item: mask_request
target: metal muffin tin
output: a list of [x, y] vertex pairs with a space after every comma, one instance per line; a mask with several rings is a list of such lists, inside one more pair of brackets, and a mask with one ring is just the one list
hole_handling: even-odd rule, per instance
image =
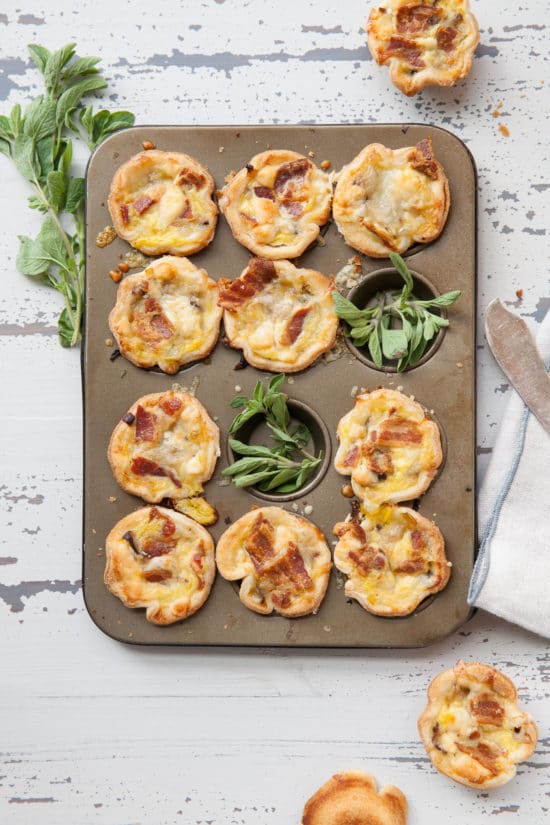
[[[100, 629], [117, 640], [137, 644], [347, 647], [414, 647], [428, 645], [456, 630], [470, 615], [466, 597], [475, 551], [475, 307], [476, 285], [476, 171], [469, 149], [453, 134], [433, 126], [393, 124], [389, 125], [207, 127], [137, 127], [112, 135], [95, 151], [87, 169], [87, 295], [83, 353], [84, 429], [84, 596], [91, 617]], [[116, 298], [116, 286], [107, 275], [131, 248], [119, 238], [103, 249], [95, 245], [98, 234], [111, 222], [106, 203], [112, 175], [120, 165], [142, 149], [142, 141], [151, 140], [158, 149], [187, 152], [209, 167], [219, 189], [229, 171], [240, 169], [254, 155], [268, 148], [286, 148], [314, 157], [315, 164], [328, 159], [336, 172], [368, 143], [379, 142], [393, 148], [412, 146], [427, 135], [432, 138], [435, 154], [447, 173], [452, 204], [446, 226], [436, 242], [411, 249], [407, 256], [408, 265], [440, 293], [457, 288], [463, 291], [460, 300], [449, 310], [450, 326], [421, 366], [404, 373], [380, 372], [361, 360], [341, 341], [336, 358], [324, 357], [304, 371], [288, 377], [283, 387], [290, 397], [306, 406], [326, 425], [317, 429], [331, 458], [328, 468], [311, 490], [281, 501], [281, 506], [308, 518], [320, 528], [332, 548], [332, 527], [350, 512], [350, 501], [340, 492], [347, 479], [333, 470], [337, 421], [354, 406], [354, 389], [401, 388], [432, 412], [441, 428], [445, 463], [434, 483], [415, 505], [423, 515], [434, 519], [445, 537], [447, 555], [453, 566], [448, 588], [423, 602], [411, 616], [400, 618], [375, 617], [344, 596], [342, 575], [333, 568], [327, 594], [317, 614], [297, 619], [257, 615], [240, 604], [237, 586], [217, 576], [209, 600], [192, 618], [163, 628], [146, 622], [144, 609], [127, 609], [103, 584], [105, 538], [116, 522], [145, 503], [118, 488], [107, 461], [107, 445], [115, 424], [140, 395], [169, 389], [175, 382], [195, 391], [221, 429], [221, 457], [204, 494], [219, 512], [219, 521], [210, 530], [215, 540], [232, 523], [252, 507], [273, 504], [259, 494], [227, 485], [220, 472], [228, 463], [227, 431], [235, 411], [228, 404], [237, 393], [250, 394], [257, 380], [272, 376], [250, 366], [236, 371], [240, 353], [219, 342], [209, 358], [172, 375], [140, 369], [121, 357], [113, 359], [107, 318]], [[214, 278], [239, 276], [252, 255], [234, 240], [222, 215], [211, 246], [190, 258]], [[294, 263], [329, 275], [338, 273], [357, 252], [347, 246], [331, 221], [320, 243], [315, 243]], [[388, 268], [388, 260], [362, 257], [365, 276]], [[385, 282], [383, 274], [375, 279], [376, 287]]]

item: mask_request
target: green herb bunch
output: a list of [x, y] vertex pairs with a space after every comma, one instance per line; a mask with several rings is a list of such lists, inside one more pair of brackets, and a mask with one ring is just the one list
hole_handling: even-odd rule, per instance
[[304, 449], [312, 439], [311, 432], [303, 422], [292, 426], [287, 403], [287, 396], [280, 390], [285, 378], [284, 374], [278, 374], [271, 379], [265, 389], [261, 381], [257, 382], [252, 397], [238, 396], [230, 403], [233, 408], [244, 408], [235, 417], [229, 430], [230, 434], [235, 433], [252, 418], [262, 416], [271, 432], [272, 446], [246, 444], [234, 438], [229, 439], [229, 445], [234, 452], [242, 457], [223, 470], [223, 475], [230, 476], [237, 487], [255, 486], [263, 492], [290, 493], [299, 490], [323, 459], [322, 450], [316, 457]]
[[46, 216], [37, 237], [19, 236], [21, 244], [16, 267], [23, 273], [50, 285], [63, 295], [65, 306], [58, 320], [59, 339], [63, 346], [74, 346], [79, 341], [83, 308], [85, 252], [84, 247], [84, 179], [70, 174], [74, 146], [68, 136], [73, 133], [86, 142], [92, 151], [108, 134], [133, 124], [135, 116], [125, 111], [111, 113], [105, 110], [94, 113], [92, 106], [82, 107], [83, 97], [105, 88], [107, 84], [96, 66], [99, 61], [97, 57], [75, 57], [75, 44], [71, 43], [54, 52], [34, 43], [28, 47], [31, 58], [43, 76], [45, 93], [34, 99], [24, 111], [16, 104], [8, 117], [0, 115], [0, 152], [12, 159], [19, 172], [31, 185], [34, 190], [28, 205]]
[[350, 336], [356, 346], [361, 347], [367, 344], [372, 360], [378, 368], [382, 368], [383, 357], [390, 361], [397, 361], [397, 370], [402, 371], [416, 365], [425, 353], [429, 343], [440, 329], [449, 325], [449, 320], [429, 310], [451, 306], [461, 295], [460, 290], [453, 290], [430, 300], [419, 300], [413, 293], [413, 278], [403, 259], [398, 254], [390, 253], [392, 263], [403, 279], [404, 285], [400, 291], [381, 291], [375, 294], [373, 305], [361, 310], [335, 290], [333, 296], [336, 314], [349, 325], [346, 334]]

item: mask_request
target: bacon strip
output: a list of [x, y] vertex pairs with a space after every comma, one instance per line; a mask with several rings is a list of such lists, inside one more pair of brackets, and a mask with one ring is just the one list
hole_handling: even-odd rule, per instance
[[144, 572], [144, 577], [148, 582], [155, 583], [165, 581], [173, 577], [170, 571], [159, 568], [161, 569], [150, 570]]
[[160, 304], [157, 300], [151, 297], [147, 297], [144, 304], [145, 311], [151, 315], [147, 320], [152, 330], [157, 333], [160, 338], [170, 339], [174, 334], [174, 328], [164, 313]]
[[258, 198], [262, 198], [272, 200], [270, 201], [275, 201], [275, 196], [272, 190], [265, 186], [255, 186], [253, 190], [255, 194]]
[[393, 419], [390, 421], [384, 421], [380, 426], [377, 440], [379, 445], [390, 447], [396, 447], [413, 444], [420, 444], [422, 441], [422, 433], [417, 424], [411, 421]]
[[282, 165], [279, 169], [276, 176], [274, 184], [274, 188], [277, 195], [282, 196], [285, 189], [290, 182], [304, 177], [312, 165], [306, 158], [300, 158]]
[[133, 202], [133, 207], [136, 212], [141, 215], [147, 211], [157, 200], [145, 195], [141, 195], [137, 200]]
[[301, 591], [309, 589], [314, 585], [305, 567], [304, 561], [295, 542], [289, 541], [286, 553], [272, 565], [263, 568], [259, 577], [259, 584], [262, 589], [278, 590], [282, 588], [290, 595], [294, 594], [298, 595]]
[[285, 199], [282, 203], [282, 207], [286, 209], [292, 216], [296, 217], [302, 214], [303, 210], [302, 205], [298, 201], [294, 201], [290, 199]]
[[267, 286], [272, 281], [278, 277], [273, 262], [263, 258], [253, 258], [250, 262], [246, 271], [240, 277], [233, 281], [226, 279], [219, 279], [218, 284], [220, 296], [218, 302], [223, 308], [234, 312], [244, 303]]
[[368, 576], [373, 571], [378, 571], [383, 569], [386, 565], [386, 557], [382, 551], [369, 545], [366, 545], [348, 553], [349, 558], [354, 562], [357, 567], [364, 576]]
[[138, 456], [132, 460], [130, 470], [135, 474], [139, 476], [149, 476], [167, 477], [174, 483], [176, 487], [181, 488], [182, 486], [181, 482], [171, 471], [164, 468], [154, 461], [153, 461], [142, 456]]
[[188, 199], [186, 199], [184, 208], [180, 215], [172, 223], [173, 226], [180, 226], [184, 225], [187, 221], [192, 220], [194, 216], [191, 205]]
[[424, 559], [420, 556], [413, 556], [412, 558], [405, 560], [402, 564], [392, 568], [394, 573], [414, 574], [416, 573], [425, 572], [429, 569], [429, 565], [426, 559]]
[[414, 169], [425, 174], [429, 178], [434, 180], [438, 178], [438, 167], [433, 154], [432, 143], [431, 138], [427, 138], [420, 141], [412, 151], [408, 157], [408, 161]]
[[186, 185], [191, 187], [200, 188], [204, 185], [205, 181], [204, 176], [189, 169], [184, 168], [180, 170], [175, 181], [176, 185]]
[[454, 42], [458, 33], [456, 29], [450, 26], [438, 29], [436, 36], [438, 48], [444, 51], [449, 52], [453, 50], [454, 46]]
[[174, 396], [169, 396], [161, 400], [160, 406], [163, 411], [168, 415], [172, 415], [181, 409], [182, 405], [182, 401], [178, 397]]
[[305, 320], [311, 308], [309, 307], [303, 307], [295, 312], [288, 323], [282, 337], [282, 343], [288, 346], [293, 345], [300, 335], [302, 331]]
[[[494, 751], [485, 743], [481, 743], [475, 747], [468, 747], [457, 742], [456, 747], [462, 752], [474, 759], [493, 776], [498, 775], [499, 770], [496, 764], [498, 754]], [[477, 779], [471, 779], [474, 783], [478, 782], [481, 783], [485, 781], [484, 776]]]
[[419, 68], [424, 68], [425, 64], [421, 57], [422, 53], [421, 49], [416, 46], [414, 42], [404, 38], [392, 36], [390, 39], [386, 48], [386, 57], [399, 57], [409, 63], [412, 67]]
[[343, 463], [343, 467], [354, 467], [361, 452], [360, 446], [354, 445], [350, 452], [345, 456]]
[[490, 694], [483, 694], [477, 699], [473, 699], [470, 704], [472, 713], [480, 725], [491, 725], [497, 727], [502, 727], [504, 719], [504, 708], [496, 701], [490, 698]]
[[397, 12], [397, 31], [401, 34], [413, 34], [428, 30], [437, 20], [442, 13], [441, 9], [434, 8], [434, 6], [421, 4], [417, 6], [399, 8]]
[[411, 534], [411, 540], [412, 546], [414, 550], [419, 551], [426, 547], [425, 537], [423, 532], [419, 530], [414, 530]]
[[128, 206], [124, 204], [120, 206], [120, 213], [122, 221], [124, 224], [128, 224], [129, 220], [129, 211]]
[[138, 442], [150, 442], [154, 440], [155, 432], [155, 426], [156, 416], [151, 412], [146, 410], [139, 404], [136, 410], [136, 418], [135, 441]]
[[390, 453], [386, 450], [382, 450], [378, 449], [371, 444], [362, 446], [362, 455], [366, 458], [369, 469], [377, 475], [382, 480], [389, 474], [394, 471], [393, 461]]
[[272, 523], [260, 513], [255, 520], [250, 534], [245, 544], [245, 548], [249, 555], [257, 572], [261, 571], [266, 563], [275, 556], [274, 544], [275, 530]]

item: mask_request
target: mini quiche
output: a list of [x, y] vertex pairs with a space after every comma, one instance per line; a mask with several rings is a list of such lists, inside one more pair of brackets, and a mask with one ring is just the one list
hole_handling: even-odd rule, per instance
[[450, 200], [448, 181], [442, 166], [434, 157], [431, 138], [422, 139], [416, 146], [393, 150], [377, 143], [367, 145], [338, 175], [333, 204], [333, 215], [338, 228], [349, 245], [371, 257], [377, 258], [388, 257], [391, 252], [402, 254], [414, 243], [427, 243], [436, 239], [442, 231], [448, 215]]
[[158, 365], [165, 373], [175, 373], [184, 365], [205, 357], [214, 347], [218, 337], [222, 311], [218, 304], [218, 287], [205, 271], [196, 267], [186, 258], [165, 256], [153, 262], [143, 271], [129, 275], [119, 284], [116, 304], [109, 316], [109, 325], [122, 355], [138, 366], [148, 368]]
[[214, 543], [208, 531], [188, 517], [164, 508], [151, 506], [139, 509], [118, 522], [108, 535], [106, 542], [106, 565], [104, 579], [109, 590], [129, 608], [146, 608], [146, 620], [159, 625], [167, 625], [186, 618], [196, 612], [208, 598], [215, 575]]
[[317, 612], [327, 589], [332, 564], [330, 551], [320, 530], [308, 520], [274, 506], [255, 509], [244, 515], [224, 532], [218, 542], [216, 550], [216, 561], [219, 572], [227, 581], [242, 580], [240, 588], [240, 599], [245, 606], [254, 612], [267, 615], [274, 611], [282, 616], [293, 618]]
[[202, 492], [202, 484], [212, 476], [219, 453], [219, 430], [201, 403], [193, 396], [186, 392], [167, 391], [143, 396], [136, 401], [115, 428], [112, 434], [108, 450], [108, 457], [115, 479], [124, 490], [155, 504], [166, 498], [177, 500], [192, 497]]
[[442, 451], [439, 429], [436, 423], [428, 418], [420, 405], [399, 391], [381, 388], [357, 396], [352, 410], [339, 420], [337, 435], [340, 443], [335, 458], [335, 468], [342, 475], [351, 475], [352, 488], [367, 512], [372, 513], [382, 504], [411, 500], [421, 495], [430, 485], [442, 461]]
[[220, 303], [224, 310], [224, 327], [231, 346], [242, 349], [247, 362], [260, 369], [278, 372], [293, 372], [302, 370], [334, 344], [339, 320], [335, 314], [332, 293], [335, 280], [313, 270], [299, 269], [288, 261], [275, 262], [265, 259], [253, 258], [239, 278], [233, 281], [221, 278], [219, 282]]
[[385, 505], [373, 513], [354, 516], [350, 520], [336, 524], [333, 532], [340, 538], [334, 550], [334, 565], [348, 576], [345, 586], [345, 595], [357, 600], [365, 610], [376, 615], [387, 616], [408, 616], [429, 595], [440, 591], [447, 585], [450, 575], [450, 566], [446, 558], [443, 536], [435, 524], [411, 509], [404, 507]]
[[111, 184], [108, 205], [114, 226], [119, 236], [144, 253], [150, 255], [170, 254], [177, 255], [187, 255], [197, 252], [210, 243], [215, 232], [218, 210], [212, 198], [214, 182], [209, 170], [195, 159], [183, 153], [157, 150], [149, 150], [136, 155], [120, 167], [115, 174]]
[[397, 787], [389, 785], [377, 790], [376, 780], [368, 773], [356, 771], [349, 771], [334, 775], [306, 803], [302, 818], [302, 825], [406, 825], [407, 817], [407, 804], [406, 797]]
[[517, 691], [511, 680], [495, 668], [484, 664], [459, 661], [454, 667], [439, 674], [428, 687], [428, 705], [418, 720], [418, 729], [425, 748], [435, 768], [455, 781], [476, 789], [489, 789], [503, 785], [515, 776], [517, 763], [526, 760], [534, 752], [538, 734], [536, 724], [528, 714], [519, 710], [517, 703]]
[[332, 186], [330, 176], [318, 168], [307, 158], [295, 152], [286, 150], [269, 150], [254, 156], [244, 169], [230, 177], [219, 198], [219, 205], [228, 222], [235, 239], [256, 255], [274, 260], [298, 257], [318, 236], [321, 226], [329, 220]]
[[426, 86], [450, 86], [467, 76], [471, 68], [474, 52], [479, 40], [479, 31], [476, 19], [470, 10], [468, 0], [434, 0], [424, 3], [413, 0], [389, 0], [372, 8], [367, 24], [368, 47], [377, 64], [388, 64], [390, 68], [390, 78], [396, 87], [409, 96], [414, 95]]

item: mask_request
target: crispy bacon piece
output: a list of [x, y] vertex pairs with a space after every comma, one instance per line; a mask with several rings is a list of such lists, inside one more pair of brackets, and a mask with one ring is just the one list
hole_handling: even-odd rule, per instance
[[420, 556], [415, 555], [397, 566], [392, 568], [393, 572], [396, 573], [413, 574], [422, 572], [425, 573], [429, 569], [429, 565], [428, 561]]
[[250, 224], [253, 227], [258, 225], [258, 222], [254, 217], [242, 212], [239, 212], [240, 217]]
[[[156, 333], [153, 337], [166, 339], [171, 338], [174, 334], [174, 328], [164, 313], [161, 305], [155, 298], [147, 297], [144, 303], [144, 308], [147, 315], [145, 321], [145, 325], [150, 327], [149, 333]], [[141, 330], [143, 334], [146, 330]], [[152, 336], [149, 334], [149, 338]]]
[[169, 396], [161, 400], [160, 405], [161, 409], [168, 415], [172, 415], [181, 409], [182, 405], [182, 401], [176, 396]]
[[125, 225], [129, 223], [129, 210], [127, 205], [124, 204], [120, 206], [120, 213], [122, 221]]
[[144, 572], [144, 577], [148, 582], [155, 583], [162, 582], [172, 578], [172, 573], [169, 571], [161, 568], [159, 569], [150, 570]]
[[174, 521], [164, 514], [159, 511], [156, 507], [152, 507], [150, 511], [149, 518], [149, 523], [155, 519], [159, 520], [163, 522], [162, 530], [161, 531], [163, 536], [172, 536], [176, 530], [176, 526]]
[[398, 57], [406, 61], [414, 68], [424, 68], [425, 64], [422, 58], [422, 50], [416, 46], [414, 42], [401, 37], [392, 36], [390, 39], [386, 48], [386, 57]]
[[142, 195], [133, 202], [133, 207], [136, 212], [140, 215], [144, 214], [157, 200], [146, 195]]
[[391, 454], [386, 450], [379, 449], [373, 444], [367, 444], [362, 447], [361, 454], [366, 458], [369, 469], [377, 475], [382, 480], [389, 474], [393, 472], [394, 468]]
[[141, 405], [138, 405], [136, 412], [135, 442], [150, 442], [154, 440], [155, 432], [155, 426], [156, 416], [142, 407]]
[[267, 562], [275, 556], [274, 543], [275, 531], [271, 522], [261, 514], [259, 514], [253, 524], [251, 532], [246, 542], [245, 547], [252, 561], [256, 571], [261, 571]]
[[431, 5], [420, 4], [416, 6], [402, 7], [397, 10], [397, 23], [396, 27], [399, 34], [415, 34], [429, 29], [431, 25], [437, 22], [438, 18], [442, 13], [441, 9], [438, 9]]
[[454, 42], [457, 36], [458, 32], [452, 25], [438, 29], [436, 36], [438, 48], [444, 51], [449, 52], [453, 50], [454, 46]]
[[354, 520], [352, 516], [352, 520], [347, 522], [343, 522], [338, 525], [338, 529], [335, 528], [334, 533], [339, 537], [341, 537], [348, 533], [350, 533], [354, 539], [360, 542], [361, 545], [366, 545], [366, 535], [358, 520]]
[[369, 545], [364, 545], [356, 550], [351, 551], [347, 554], [364, 576], [368, 576], [374, 570], [378, 571], [383, 569], [386, 565], [386, 557], [382, 550], [373, 547]]
[[288, 322], [282, 337], [282, 341], [283, 345], [293, 345], [300, 335], [302, 331], [305, 320], [310, 311], [310, 307], [303, 307], [294, 313]]
[[[475, 747], [469, 747], [457, 742], [456, 747], [462, 752], [468, 755], [474, 759], [493, 776], [498, 775], [499, 770], [496, 764], [498, 754], [486, 744], [482, 742]], [[486, 780], [480, 776], [478, 780], [473, 779], [470, 781], [482, 783]]]
[[482, 694], [479, 698], [471, 700], [470, 704], [471, 712], [479, 724], [484, 725], [491, 725], [497, 727], [502, 727], [504, 719], [504, 709], [496, 700], [492, 699], [489, 694]]
[[282, 201], [282, 207], [288, 211], [292, 216], [297, 217], [302, 214], [303, 210], [302, 205], [298, 201], [294, 201], [290, 199], [286, 199]]
[[182, 226], [187, 222], [194, 219], [194, 216], [191, 205], [188, 199], [185, 200], [185, 206], [183, 210], [178, 217], [172, 223], [173, 226]]
[[288, 197], [292, 192], [293, 187], [288, 185], [294, 181], [299, 181], [304, 178], [311, 166], [310, 161], [305, 158], [300, 158], [282, 165], [279, 169], [275, 178], [274, 187], [276, 194], [280, 197]]
[[234, 281], [222, 278], [218, 282], [220, 296], [217, 304], [230, 311], [235, 311], [257, 292], [262, 291], [277, 275], [273, 262], [263, 258], [252, 258], [245, 273]]
[[146, 458], [142, 456], [138, 456], [132, 460], [130, 470], [138, 476], [149, 476], [147, 475], [169, 478], [178, 488], [182, 487], [181, 481], [169, 470], [164, 468], [154, 461]]
[[156, 538], [146, 539], [140, 547], [140, 554], [148, 558], [153, 558], [165, 555], [172, 551], [177, 543], [175, 539], [171, 540], [167, 540]]
[[175, 181], [176, 184], [182, 186], [184, 185], [196, 188], [200, 188], [204, 185], [205, 179], [203, 175], [183, 167], [178, 174]]
[[384, 420], [380, 425], [377, 438], [377, 443], [382, 446], [396, 447], [422, 443], [422, 434], [417, 425], [413, 422], [401, 419]]
[[408, 158], [409, 162], [414, 169], [425, 174], [429, 178], [434, 180], [438, 178], [438, 169], [437, 164], [433, 155], [432, 144], [431, 138], [425, 138], [419, 142], [410, 154]]
[[411, 534], [411, 540], [412, 546], [414, 550], [419, 551], [423, 550], [426, 546], [425, 537], [423, 532], [419, 530], [414, 530]]
[[343, 467], [352, 467], [356, 464], [361, 452], [359, 445], [354, 445], [350, 452], [346, 456], [343, 462]]
[[264, 566], [259, 575], [259, 589], [284, 590], [279, 596], [284, 598], [284, 592], [290, 595], [312, 588], [313, 583], [305, 567], [304, 561], [295, 543], [289, 540], [287, 551], [282, 557], [272, 564]]
[[270, 201], [275, 201], [275, 196], [272, 190], [265, 186], [255, 186], [253, 190], [255, 194], [258, 198], [262, 198], [272, 200]]

